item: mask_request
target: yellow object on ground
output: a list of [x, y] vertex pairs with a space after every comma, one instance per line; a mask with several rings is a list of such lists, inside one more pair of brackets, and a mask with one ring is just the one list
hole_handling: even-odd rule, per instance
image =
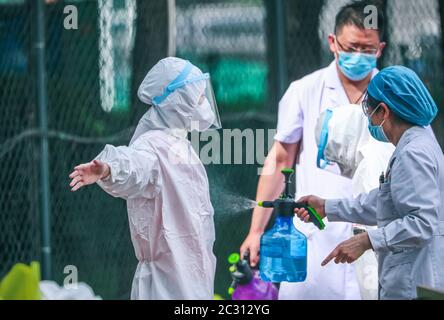
[[10, 272], [0, 281], [0, 299], [5, 300], [40, 300], [41, 296], [39, 287], [40, 279], [40, 264], [37, 262], [32, 262], [30, 266], [20, 263], [14, 265]]

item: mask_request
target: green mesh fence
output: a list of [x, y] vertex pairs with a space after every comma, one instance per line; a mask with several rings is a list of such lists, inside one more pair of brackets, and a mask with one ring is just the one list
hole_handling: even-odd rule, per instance
[[[275, 1], [119, 0], [79, 0], [75, 1], [47, 0], [45, 4], [46, 85], [47, 91], [51, 236], [52, 278], [60, 284], [65, 280], [65, 266], [77, 266], [80, 281], [89, 283], [97, 294], [107, 299], [129, 299], [133, 274], [137, 263], [130, 240], [125, 201], [109, 197], [95, 185], [76, 193], [70, 193], [68, 176], [74, 165], [88, 161], [97, 155], [106, 143], [121, 145], [128, 143], [138, 119], [145, 111], [136, 94], [138, 86], [149, 69], [161, 58], [172, 54], [188, 59], [211, 74], [224, 128], [255, 129], [275, 129], [278, 93], [275, 88], [276, 70], [275, 49], [273, 45], [275, 18], [268, 13]], [[35, 0], [0, 0], [0, 162], [0, 277], [4, 276], [14, 263], [40, 260], [41, 235], [40, 210], [42, 180], [39, 174], [41, 133], [38, 123], [35, 44]], [[426, 81], [438, 103], [442, 105], [442, 30], [439, 0], [387, 0], [384, 7], [389, 18], [388, 47], [381, 65], [399, 63], [414, 68]], [[236, 201], [243, 198], [254, 198], [258, 179], [257, 170], [261, 163], [244, 165], [207, 165], [213, 204], [215, 208], [216, 240], [214, 251], [218, 259], [215, 292], [229, 298], [226, 293], [230, 282], [227, 259], [229, 254], [237, 251], [249, 229], [251, 211], [236, 206]], [[333, 17], [341, 5], [347, 2], [342, 0], [283, 0], [285, 7], [286, 55], [288, 83], [329, 63], [332, 59], [326, 44], [326, 37], [333, 27]], [[64, 7], [74, 5], [78, 12], [78, 30], [67, 30], [64, 26]], [[444, 128], [442, 117], [433, 124], [437, 137], [443, 144]], [[418, 11], [424, 22], [418, 23]]]

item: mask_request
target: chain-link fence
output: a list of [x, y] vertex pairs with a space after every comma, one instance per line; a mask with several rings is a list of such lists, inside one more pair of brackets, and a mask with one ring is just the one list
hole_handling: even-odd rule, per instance
[[[52, 278], [62, 285], [67, 265], [77, 266], [79, 279], [91, 285], [96, 293], [105, 298], [128, 299], [136, 263], [131, 244], [124, 200], [113, 199], [94, 185], [76, 193], [70, 193], [68, 174], [74, 165], [91, 160], [108, 143], [120, 145], [128, 143], [138, 119], [145, 111], [136, 94], [138, 86], [149, 69], [160, 59], [168, 55], [176, 55], [188, 59], [211, 74], [224, 128], [275, 129], [277, 102], [289, 82], [326, 65], [333, 59], [326, 46], [326, 36], [332, 31], [336, 12], [346, 0], [295, 0], [279, 1], [244, 0], [218, 1], [190, 0], [80, 0], [74, 1], [44, 0], [46, 95], [48, 131], [42, 130], [38, 80], [38, 55], [37, 8], [35, 0], [0, 0], [0, 192], [0, 278], [6, 273], [14, 263], [41, 259], [43, 179], [49, 180], [49, 209], [51, 238]], [[442, 31], [439, 0], [387, 0], [382, 2], [389, 20], [388, 47], [381, 65], [399, 63], [412, 67], [425, 79], [438, 103], [442, 105]], [[216, 236], [215, 252], [218, 259], [215, 292], [225, 296], [230, 282], [226, 257], [238, 249], [249, 228], [251, 211], [235, 205], [238, 199], [255, 197], [259, 163], [244, 165], [207, 165], [213, 204], [215, 208]], [[66, 29], [64, 8], [73, 4], [78, 11], [78, 29]], [[444, 126], [441, 118], [435, 122], [435, 133], [443, 144]], [[49, 143], [48, 162], [43, 164], [41, 143], [45, 140]], [[49, 177], [41, 176], [42, 169], [47, 164]]]

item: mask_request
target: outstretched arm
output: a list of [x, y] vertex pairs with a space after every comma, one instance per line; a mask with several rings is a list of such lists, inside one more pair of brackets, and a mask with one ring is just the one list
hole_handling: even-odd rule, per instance
[[[323, 199], [313, 196], [304, 197], [298, 202], [306, 202], [309, 206], [313, 207], [322, 218], [328, 217], [330, 221], [346, 221], [367, 224], [376, 224], [376, 210], [375, 212], [376, 203], [377, 189], [368, 195], [361, 195], [358, 199], [352, 200], [337, 200], [330, 203]], [[365, 233], [357, 235], [338, 245], [324, 260], [321, 265], [324, 266], [334, 259], [336, 264], [341, 263], [351, 263], [355, 261], [366, 251], [372, 248], [368, 233]], [[308, 212], [304, 209], [296, 209], [295, 212], [301, 220], [308, 222], [310, 218]]]
[[[258, 186], [256, 200], [260, 201], [277, 198], [282, 191], [283, 187], [283, 177], [281, 170], [285, 168], [289, 168], [294, 166], [294, 162], [299, 149], [299, 144], [286, 144], [276, 141], [266, 160], [264, 168], [264, 173], [260, 178]], [[250, 264], [254, 267], [259, 263], [260, 255], [260, 239], [268, 223], [271, 216], [272, 210], [258, 207], [254, 209], [249, 233], [247, 237], [240, 248], [241, 256], [248, 250], [250, 253]]]
[[92, 162], [80, 165], [76, 167], [69, 177], [73, 179], [71, 183], [72, 191], [76, 191], [82, 187], [94, 183], [96, 183], [106, 192], [115, 197], [120, 197], [126, 199], [133, 197], [141, 197], [151, 198], [156, 196], [160, 191], [160, 187], [158, 181], [160, 177], [160, 169], [157, 157], [154, 152], [145, 145], [141, 146], [134, 144], [130, 147], [115, 147], [108, 144], [101, 153]]
[[355, 223], [370, 226], [377, 226], [376, 211], [377, 199], [379, 190], [375, 189], [368, 194], [361, 194], [355, 199], [327, 200], [325, 204], [326, 217], [332, 222], [339, 221]]
[[98, 160], [91, 161], [91, 162], [79, 165], [75, 167], [73, 172], [68, 177], [72, 179], [69, 187], [72, 187], [71, 191], [75, 192], [76, 191], [83, 187], [97, 182], [98, 180], [103, 179], [108, 177], [110, 173], [110, 168], [107, 164], [102, 162]]
[[[367, 194], [362, 194], [355, 199], [325, 200], [315, 196], [307, 196], [298, 200], [298, 202], [304, 202], [315, 209], [322, 219], [326, 217], [332, 222], [349, 222], [372, 226], [377, 224], [376, 213], [376, 208], [378, 191], [377, 189]], [[302, 221], [309, 222], [309, 217], [308, 212], [304, 209], [296, 209], [295, 212]]]

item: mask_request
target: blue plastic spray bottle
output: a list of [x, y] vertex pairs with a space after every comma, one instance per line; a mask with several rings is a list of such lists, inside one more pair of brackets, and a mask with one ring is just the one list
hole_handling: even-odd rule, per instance
[[309, 207], [306, 203], [296, 203], [290, 192], [290, 187], [291, 183], [290, 178], [295, 171], [291, 169], [285, 169], [281, 172], [285, 175], [285, 190], [279, 199], [272, 202], [266, 201], [257, 203], [263, 208], [275, 208], [276, 220], [274, 226], [261, 237], [260, 254], [260, 276], [265, 281], [276, 283], [285, 282], [301, 282], [305, 281], [307, 273], [307, 239], [305, 235], [296, 229], [293, 222], [295, 208], [305, 208], [308, 212], [310, 216], [310, 221], [316, 225], [321, 230], [325, 229], [325, 225], [320, 217], [313, 208]]

